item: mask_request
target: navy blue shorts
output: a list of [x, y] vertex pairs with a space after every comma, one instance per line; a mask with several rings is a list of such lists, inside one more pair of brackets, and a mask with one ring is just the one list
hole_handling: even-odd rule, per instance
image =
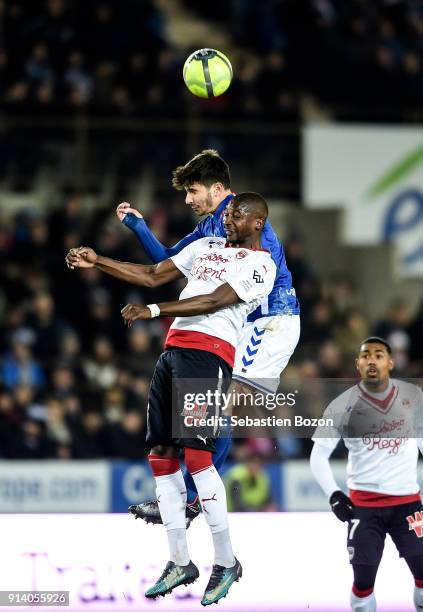
[[[187, 392], [204, 393], [217, 390], [226, 391], [230, 383], [232, 370], [228, 363], [217, 355], [203, 350], [173, 347], [167, 350], [159, 356], [152, 379], [149, 392], [147, 426], [146, 446], [148, 450], [155, 446], [160, 445], [191, 448], [215, 452], [214, 438], [211, 434], [216, 431], [214, 427], [190, 428], [184, 427], [184, 416], [191, 416], [190, 412], [185, 411], [184, 402]], [[199, 417], [218, 416], [216, 405], [207, 405], [202, 413], [200, 405], [195, 413]]]
[[347, 545], [351, 564], [379, 565], [383, 552], [386, 534], [390, 535], [401, 557], [408, 558], [423, 554], [423, 509], [421, 501], [417, 501], [394, 506], [378, 507], [369, 507], [355, 506], [354, 511], [355, 517], [349, 522]]

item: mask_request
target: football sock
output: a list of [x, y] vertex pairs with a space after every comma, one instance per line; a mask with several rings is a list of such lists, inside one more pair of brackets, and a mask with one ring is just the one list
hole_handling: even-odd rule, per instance
[[376, 612], [376, 600], [373, 592], [365, 597], [359, 597], [352, 592], [351, 593], [350, 601], [351, 605], [351, 610], [359, 612]]
[[181, 469], [174, 473], [161, 476], [155, 476], [156, 486], [156, 494], [161, 517], [164, 525], [167, 531], [170, 556], [170, 560], [179, 565], [188, 565], [190, 561], [186, 537], [185, 515], [186, 509], [186, 488]]
[[417, 611], [422, 611], [423, 609], [423, 588], [418, 588], [420, 587], [415, 586], [414, 591], [414, 604]]
[[196, 473], [192, 474], [198, 493], [204, 516], [208, 524], [213, 535], [213, 539], [215, 550], [215, 563], [227, 567], [232, 567], [235, 562], [228, 530], [228, 524], [226, 494], [225, 488], [223, 482], [214, 466], [211, 466]]

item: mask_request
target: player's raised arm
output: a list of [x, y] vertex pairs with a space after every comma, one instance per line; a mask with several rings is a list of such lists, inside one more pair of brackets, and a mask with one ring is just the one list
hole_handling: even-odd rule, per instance
[[156, 287], [183, 277], [183, 273], [178, 269], [170, 259], [164, 261], [150, 266], [117, 261], [110, 258], [99, 255], [92, 249], [88, 247], [78, 247], [70, 250], [66, 257], [67, 266], [71, 269], [80, 268], [90, 268], [94, 267], [120, 280], [133, 284], [148, 287]]
[[118, 205], [116, 212], [118, 219], [125, 225], [132, 230], [135, 235], [148, 256], [154, 263], [160, 262], [178, 253], [188, 245], [200, 238], [204, 237], [199, 228], [200, 224], [191, 232], [172, 247], [167, 247], [160, 242], [148, 226], [142, 215], [138, 210], [131, 207], [129, 203], [124, 202]]

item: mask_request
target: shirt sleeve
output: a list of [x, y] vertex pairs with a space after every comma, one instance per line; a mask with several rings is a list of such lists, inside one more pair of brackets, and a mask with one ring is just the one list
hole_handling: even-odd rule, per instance
[[322, 417], [325, 421], [325, 425], [319, 425], [316, 429], [312, 438], [313, 442], [329, 449], [334, 450], [342, 437], [342, 411], [343, 403], [339, 397], [333, 400], [327, 407], [324, 412]]
[[170, 257], [175, 266], [183, 273], [185, 277], [188, 277], [192, 268], [194, 262], [197, 256], [199, 247], [203, 241], [198, 241], [189, 244], [178, 253]]
[[234, 290], [242, 301], [249, 303], [255, 300], [262, 301], [271, 291], [274, 284], [276, 273], [276, 267], [273, 261], [269, 257], [263, 258], [260, 254], [257, 258], [253, 255], [245, 258], [242, 263], [232, 275], [227, 277], [226, 281]]
[[329, 461], [330, 456], [334, 450], [315, 442], [310, 457], [310, 468], [316, 480], [329, 499], [333, 492], [340, 489], [340, 488], [334, 478], [333, 473]]
[[162, 244], [153, 233], [143, 218], [139, 218], [129, 212], [123, 220], [123, 224], [130, 228], [134, 233], [150, 259], [155, 263], [162, 261], [177, 254], [187, 246], [200, 238], [204, 237], [201, 221], [192, 232], [188, 234], [172, 247], [167, 247]]

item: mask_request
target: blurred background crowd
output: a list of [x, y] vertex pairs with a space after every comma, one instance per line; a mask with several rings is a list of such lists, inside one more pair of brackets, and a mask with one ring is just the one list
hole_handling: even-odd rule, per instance
[[[185, 0], [176, 3], [181, 19], [186, 20], [190, 38], [205, 20], [210, 28], [218, 31], [226, 46], [233, 48], [235, 76], [230, 95], [211, 101], [203, 109], [218, 115], [255, 118], [294, 118], [300, 114], [298, 93], [308, 92], [343, 114], [353, 107], [352, 119], [358, 118], [374, 104], [379, 109], [372, 119], [380, 120], [389, 115], [380, 114], [380, 103], [392, 112], [398, 99], [417, 110], [422, 101], [420, 82], [422, 71], [423, 8], [418, 0], [351, 0], [345, 3], [334, 0], [270, 0], [266, 2], [234, 0], [205, 3]], [[8, 113], [30, 112], [42, 116], [68, 114], [83, 109], [92, 115], [151, 116], [183, 116], [192, 112], [193, 100], [179, 84], [182, 66], [186, 56], [185, 49], [181, 49], [170, 21], [176, 2], [145, 0], [124, 0], [118, 4], [104, 0], [85, 3], [74, 0], [35, 0], [29, 3], [21, 0], [0, 3], [0, 101]]]

